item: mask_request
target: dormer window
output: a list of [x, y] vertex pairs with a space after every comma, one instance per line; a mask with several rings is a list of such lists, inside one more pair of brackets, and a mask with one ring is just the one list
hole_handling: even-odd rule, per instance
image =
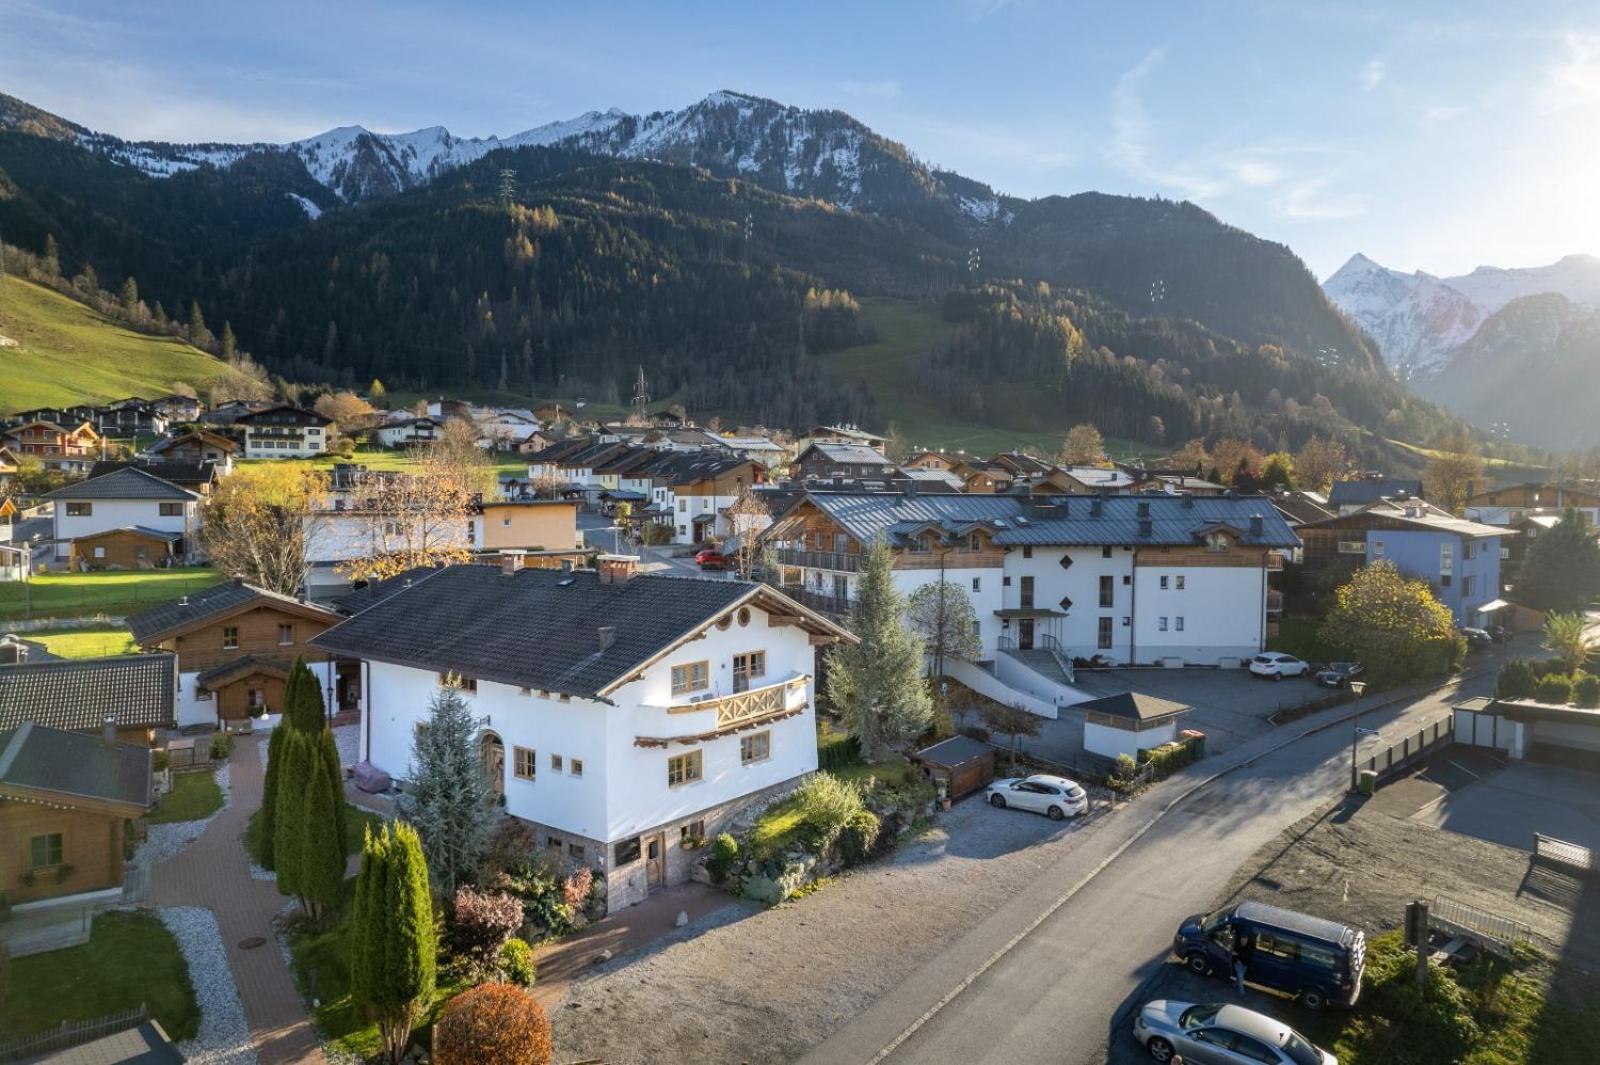
[[1206, 535], [1205, 542], [1205, 551], [1217, 553], [1226, 552], [1230, 549], [1229, 537], [1223, 532], [1211, 532]]

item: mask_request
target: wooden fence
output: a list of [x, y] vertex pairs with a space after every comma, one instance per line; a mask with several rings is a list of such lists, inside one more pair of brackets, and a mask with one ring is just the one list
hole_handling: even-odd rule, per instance
[[83, 1020], [65, 1020], [57, 1027], [45, 1032], [0, 1044], [0, 1062], [10, 1062], [69, 1049], [126, 1030], [149, 1020], [148, 1008], [143, 1004], [136, 1008], [98, 1018]]

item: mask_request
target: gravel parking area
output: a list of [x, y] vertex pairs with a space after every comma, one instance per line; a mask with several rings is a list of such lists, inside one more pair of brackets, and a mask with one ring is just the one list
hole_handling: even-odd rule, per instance
[[553, 1012], [558, 1061], [597, 1057], [617, 1065], [668, 1061], [779, 1062], [792, 1060], [899, 983], [906, 973], [949, 944], [951, 935], [983, 919], [1087, 833], [1097, 831], [1103, 815], [1058, 825], [1041, 816], [993, 809], [974, 796], [963, 801], [889, 859], [844, 875], [810, 896], [767, 910], [736, 901], [638, 954], [624, 955], [574, 982], [562, 1007]]
[[197, 907], [170, 907], [157, 910], [157, 915], [173, 934], [188, 966], [190, 978], [202, 1016], [198, 1036], [178, 1046], [187, 1061], [196, 1065], [254, 1065], [259, 1060], [251, 1042], [250, 1030], [221, 939], [217, 920], [210, 910]]

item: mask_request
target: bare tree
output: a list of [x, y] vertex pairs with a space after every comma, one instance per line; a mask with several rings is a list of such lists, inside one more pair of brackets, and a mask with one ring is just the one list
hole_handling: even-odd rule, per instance
[[1058, 462], [1063, 465], [1094, 465], [1105, 461], [1104, 443], [1103, 436], [1097, 428], [1090, 424], [1079, 424], [1071, 428], [1063, 439], [1063, 444], [1058, 456]]
[[987, 727], [992, 731], [1011, 736], [1010, 761], [1012, 772], [1016, 766], [1020, 736], [1035, 737], [1040, 733], [1043, 719], [1018, 705], [1010, 705], [994, 702], [985, 702], [979, 712]]
[[1468, 499], [1482, 480], [1483, 462], [1480, 451], [1465, 433], [1454, 432], [1440, 440], [1425, 469], [1423, 481], [1427, 499], [1454, 514], [1460, 515]]
[[735, 557], [740, 579], [749, 580], [761, 555], [761, 546], [757, 540], [759, 533], [771, 524], [771, 513], [765, 502], [747, 484], [727, 510], [731, 533], [736, 543]]
[[315, 532], [318, 510], [329, 485], [326, 473], [299, 463], [274, 463], [242, 468], [221, 481], [205, 501], [200, 537], [217, 570], [286, 596], [298, 594], [307, 576], [306, 541]]

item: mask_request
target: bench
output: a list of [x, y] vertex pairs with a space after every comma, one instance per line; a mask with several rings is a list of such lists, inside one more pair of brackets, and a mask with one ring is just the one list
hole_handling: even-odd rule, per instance
[[1576, 871], [1585, 876], [1591, 875], [1594, 868], [1592, 851], [1587, 847], [1535, 833], [1536, 843], [1534, 857], [1534, 861], [1559, 866]]

